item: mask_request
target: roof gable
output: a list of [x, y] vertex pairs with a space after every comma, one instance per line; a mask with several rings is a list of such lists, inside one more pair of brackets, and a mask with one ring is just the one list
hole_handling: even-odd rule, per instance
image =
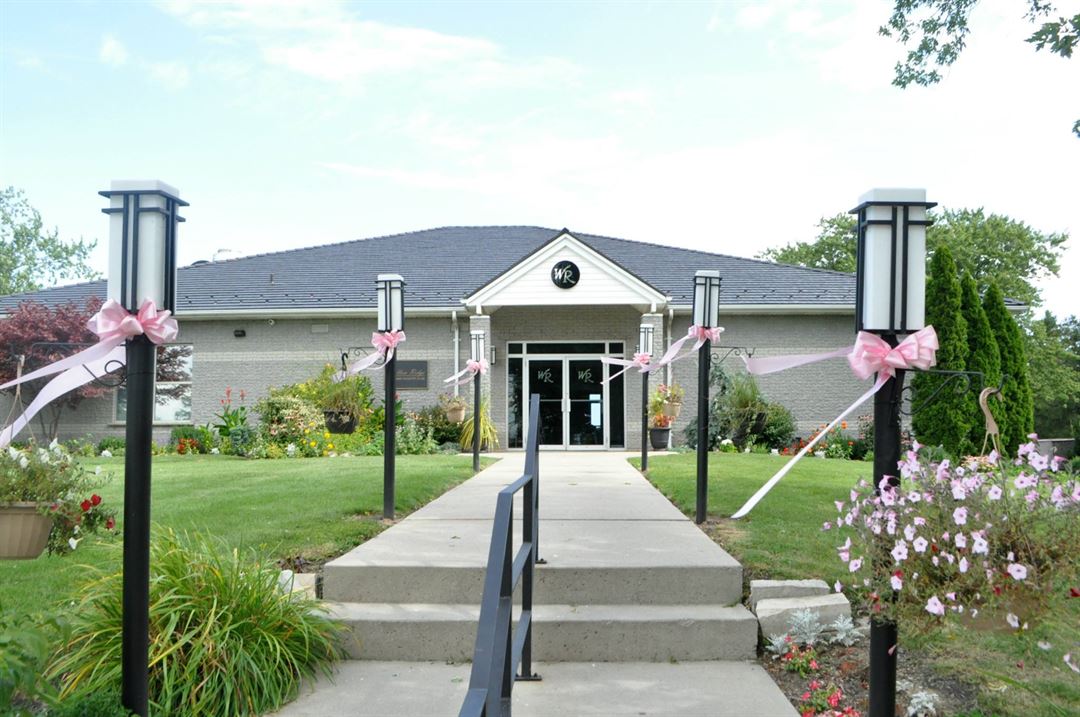
[[[540, 305], [545, 306], [570, 305], [636, 305], [655, 310], [656, 305], [666, 303], [668, 297], [660, 291], [564, 229], [550, 240], [463, 299], [463, 303], [472, 307], [486, 307], [490, 310], [500, 306]], [[558, 287], [553, 279], [553, 270], [562, 262], [571, 262], [576, 269], [574, 285], [567, 288]]]

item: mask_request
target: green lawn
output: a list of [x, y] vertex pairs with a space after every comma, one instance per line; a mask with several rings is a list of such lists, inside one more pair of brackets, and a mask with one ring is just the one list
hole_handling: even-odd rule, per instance
[[[831, 584], [837, 579], [844, 580], [846, 571], [836, 556], [839, 533], [821, 531], [823, 521], [836, 519], [834, 500], [848, 500], [850, 489], [858, 479], [871, 477], [871, 463], [805, 458], [741, 521], [728, 519], [787, 459], [772, 455], [712, 453], [709, 458], [708, 530], [746, 569], [746, 578], [791, 579], [821, 577]], [[1030, 630], [1016, 634], [995, 622], [986, 629], [936, 629], [920, 634], [901, 625], [901, 645], [925, 651], [941, 670], [981, 687], [981, 714], [1005, 717], [1066, 717], [1080, 714], [1080, 678], [1061, 661], [1061, 652], [1071, 647], [1074, 658], [1080, 653], [1080, 599], [1067, 598], [1069, 586], [1080, 586], [1080, 577], [1071, 566], [1065, 566], [1044, 618]], [[694, 514], [696, 487], [696, 458], [693, 453], [650, 458], [648, 478], [688, 516]], [[1040, 640], [1054, 644], [1054, 652], [1042, 651], [1037, 645]], [[639, 468], [640, 460], [630, 461]]]
[[[382, 531], [382, 457], [343, 457], [253, 461], [230, 456], [158, 456], [153, 461], [152, 517], [155, 524], [180, 529], [207, 531], [237, 546], [253, 546], [277, 558], [297, 558], [319, 562], [342, 553]], [[45, 609], [72, 598], [84, 564], [100, 565], [117, 559], [104, 543], [120, 540], [121, 523], [115, 536], [86, 538], [75, 552], [62, 557], [43, 556], [32, 561], [0, 561], [0, 605], [5, 610]], [[472, 475], [470, 455], [398, 456], [395, 503], [398, 516], [411, 512]], [[113, 474], [112, 480], [98, 492], [122, 515], [123, 458], [85, 460], [90, 468], [101, 464], [103, 472]]]

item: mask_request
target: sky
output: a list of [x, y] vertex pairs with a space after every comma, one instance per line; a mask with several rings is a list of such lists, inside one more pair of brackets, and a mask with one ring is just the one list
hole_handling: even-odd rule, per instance
[[[451, 225], [539, 225], [745, 256], [815, 236], [818, 219], [850, 209], [872, 187], [924, 187], [930, 200], [951, 208], [980, 207], [1024, 221], [1038, 230], [1080, 236], [1080, 142], [1069, 130], [1080, 114], [1080, 58], [1065, 60], [1023, 42], [1033, 29], [1023, 18], [1026, 0], [998, 0], [975, 7], [968, 47], [937, 87], [900, 90], [890, 84], [902, 46], [876, 32], [891, 12], [888, 0], [767, 0], [763, 2], [363, 2], [76, 2], [0, 0], [0, 184], [17, 186], [63, 238], [103, 239], [108, 229], [100, 191], [113, 179], [159, 179], [175, 186], [189, 203], [178, 243], [181, 264]], [[1079, 313], [1080, 253], [1073, 238], [1064, 253], [1060, 278], [1042, 281], [1045, 307], [1060, 315]], [[100, 241], [92, 262], [105, 272], [107, 242]], [[1078, 0], [1058, 0], [1063, 15], [1077, 13]]]

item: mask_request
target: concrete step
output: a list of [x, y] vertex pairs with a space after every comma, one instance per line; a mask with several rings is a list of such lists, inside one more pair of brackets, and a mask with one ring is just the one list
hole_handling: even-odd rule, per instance
[[[681, 515], [677, 520], [558, 520], [540, 521], [540, 555], [549, 563], [537, 567], [536, 603], [550, 604], [736, 605], [742, 596], [742, 566]], [[412, 517], [324, 566], [323, 598], [340, 602], [386, 602], [479, 604], [491, 537], [491, 523], [483, 520], [438, 520]], [[520, 540], [519, 526], [515, 530], [515, 549]]]
[[[535, 660], [553, 662], [650, 662], [754, 659], [756, 652], [758, 620], [742, 606], [724, 607], [701, 605], [544, 605], [534, 607], [533, 655]], [[426, 660], [465, 661], [472, 660], [479, 613], [478, 605], [434, 603], [330, 603], [332, 614], [350, 629], [345, 645], [353, 659], [422, 661]]]
[[[760, 665], [743, 662], [712, 662], [650, 663], [541, 663], [533, 665], [543, 681], [516, 683], [511, 697], [514, 717], [551, 717], [558, 714], [580, 717], [716, 717], [735, 715], [758, 717], [798, 717], [798, 713]], [[338, 664], [334, 677], [321, 676], [313, 687], [304, 686], [296, 700], [275, 713], [275, 717], [327, 717], [333, 715], [363, 715], [367, 717], [456, 717], [468, 687], [471, 665], [424, 662], [347, 661]]]

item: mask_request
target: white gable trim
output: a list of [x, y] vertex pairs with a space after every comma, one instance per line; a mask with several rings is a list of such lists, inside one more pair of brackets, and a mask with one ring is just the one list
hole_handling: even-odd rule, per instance
[[[628, 304], [661, 307], [666, 305], [670, 298], [636, 277], [568, 232], [564, 231], [530, 255], [463, 300], [463, 304], [470, 307], [495, 307], [513, 305], [553, 305]], [[545, 299], [532, 296], [527, 299], [515, 295], [513, 289], [523, 278], [542, 273], [549, 276], [551, 264], [564, 258], [575, 258], [589, 263], [591, 272], [599, 272], [599, 279], [619, 291], [623, 300], [615, 301], [590, 295], [588, 290], [577, 291], [581, 285], [565, 290], [554, 287], [549, 281], [547, 285], [551, 291]], [[593, 276], [583, 277], [586, 281], [594, 281]]]

